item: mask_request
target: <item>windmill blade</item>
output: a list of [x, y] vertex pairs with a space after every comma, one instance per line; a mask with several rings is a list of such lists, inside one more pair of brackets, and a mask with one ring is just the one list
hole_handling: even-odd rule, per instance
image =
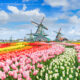
[[41, 25], [44, 19], [44, 16], [41, 21]]
[[62, 36], [65, 36], [63, 35], [65, 34], [61, 33]]
[[38, 36], [38, 34], [34, 34], [34, 36]]
[[31, 29], [31, 33], [32, 35], [32, 31]]
[[28, 35], [34, 35], [34, 33], [30, 33], [32, 34], [25, 34]]
[[58, 33], [57, 31], [53, 31], [53, 32]]
[[59, 32], [61, 32], [61, 28], [60, 27]]
[[47, 31], [48, 29], [48, 28], [42, 25], [42, 28], [46, 29]]
[[30, 22], [33, 24], [39, 25], [39, 24], [33, 21]]
[[32, 35], [30, 34], [25, 34], [28, 35]]

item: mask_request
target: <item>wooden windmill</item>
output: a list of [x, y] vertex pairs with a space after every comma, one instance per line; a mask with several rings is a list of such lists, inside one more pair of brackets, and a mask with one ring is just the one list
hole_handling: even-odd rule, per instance
[[63, 34], [61, 32], [61, 27], [58, 32], [54, 31], [56, 33], [57, 33], [55, 41], [68, 41], [68, 39], [63, 37]]
[[11, 36], [9, 40], [9, 42], [12, 42], [13, 41], [13, 37]]
[[45, 34], [44, 30], [48, 30], [48, 28], [43, 25], [43, 23], [44, 17], [43, 17], [40, 23], [37, 23], [33, 21], [31, 21], [32, 23], [37, 25], [38, 28], [37, 29], [36, 33], [34, 33], [34, 38], [35, 36], [34, 40], [37, 41], [49, 41], [49, 40], [46, 36], [48, 35], [46, 34]]
[[34, 40], [33, 35], [35, 34], [32, 33], [32, 29], [30, 34], [25, 34], [30, 36], [29, 37], [27, 40], [28, 41], [33, 42]]

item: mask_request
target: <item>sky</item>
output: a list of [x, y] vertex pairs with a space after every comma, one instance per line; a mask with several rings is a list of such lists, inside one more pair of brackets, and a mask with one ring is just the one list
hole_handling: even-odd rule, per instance
[[31, 32], [31, 29], [33, 33], [35, 33], [37, 29], [37, 26], [31, 23], [31, 21], [36, 21], [34, 22], [40, 23], [41, 20], [44, 16], [45, 18], [44, 20], [43, 23], [48, 29], [49, 30], [44, 30], [47, 35], [48, 33], [48, 36], [46, 36], [52, 40], [54, 40], [56, 35], [57, 34], [53, 31], [58, 31], [60, 27], [61, 29], [62, 27], [61, 33], [62, 31], [63, 37], [69, 38], [67, 39], [72, 40], [79, 40], [80, 38], [80, 5], [79, 0], [0, 0], [0, 39], [9, 39], [12, 35], [13, 39], [23, 39], [24, 37], [28, 38], [29, 36], [25, 35]]

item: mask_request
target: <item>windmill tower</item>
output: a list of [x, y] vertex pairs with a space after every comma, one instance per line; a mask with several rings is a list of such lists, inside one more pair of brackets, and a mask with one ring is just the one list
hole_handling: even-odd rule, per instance
[[26, 37], [25, 36], [23, 41], [27, 41]]
[[54, 31], [56, 33], [57, 33], [55, 41], [68, 41], [68, 39], [63, 37], [62, 38], [63, 34], [61, 32], [61, 27], [58, 32]]
[[44, 30], [48, 30], [48, 28], [46, 28], [43, 24], [44, 17], [43, 17], [40, 23], [37, 23], [33, 21], [31, 21], [32, 23], [37, 25], [38, 28], [37, 29], [36, 33], [34, 33], [34, 41], [49, 41], [49, 40], [46, 36], [48, 35], [46, 34], [45, 34]]
[[10, 42], [14, 41], [12, 40], [12, 36], [11, 35], [9, 42]]
[[30, 34], [25, 34], [30, 36], [29, 37], [27, 40], [28, 41], [33, 42], [34, 40], [32, 31], [32, 29]]

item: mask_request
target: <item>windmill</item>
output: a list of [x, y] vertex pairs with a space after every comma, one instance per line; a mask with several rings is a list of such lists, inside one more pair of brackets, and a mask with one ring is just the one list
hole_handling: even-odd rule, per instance
[[31, 21], [32, 23], [37, 25], [38, 28], [37, 29], [36, 33], [34, 33], [35, 38], [33, 39], [36, 41], [49, 41], [49, 40], [46, 36], [48, 35], [46, 34], [45, 34], [44, 30], [48, 30], [48, 28], [43, 25], [43, 23], [44, 17], [43, 17], [40, 23], [37, 23], [33, 21]]
[[57, 33], [55, 41], [68, 41], [68, 39], [63, 37], [62, 38], [63, 34], [61, 32], [61, 27], [58, 32], [54, 31], [56, 33]]
[[27, 41], [26, 37], [24, 37], [23, 41]]
[[14, 37], [11, 36], [9, 40], [9, 42], [10, 42], [14, 41], [11, 39]]
[[33, 42], [34, 41], [33, 36], [35, 34], [32, 33], [32, 29], [30, 34], [25, 34], [28, 35], [29, 35], [28, 41]]

